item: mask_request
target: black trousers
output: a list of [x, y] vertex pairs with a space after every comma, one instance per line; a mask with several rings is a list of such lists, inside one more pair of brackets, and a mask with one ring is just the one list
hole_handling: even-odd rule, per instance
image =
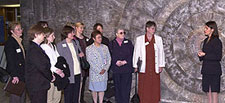
[[84, 101], [84, 94], [85, 88], [87, 77], [88, 76], [84, 76], [82, 82], [81, 93], [80, 97], [81, 95], [80, 100], [80, 102], [83, 103]]
[[131, 84], [132, 82], [132, 73], [124, 73], [118, 74], [120, 73], [115, 73], [113, 74], [113, 78], [115, 89], [115, 95], [116, 103], [129, 103], [130, 99]]
[[39, 91], [28, 91], [31, 102], [32, 103], [47, 103], [47, 91], [49, 90], [41, 90]]
[[75, 80], [75, 83], [70, 83], [64, 90], [64, 99], [65, 103], [79, 103], [79, 97], [80, 87], [81, 75], [79, 74], [74, 76]]
[[25, 103], [25, 100], [26, 92], [25, 90], [21, 96], [19, 96], [14, 94], [10, 94], [10, 96], [9, 103]]

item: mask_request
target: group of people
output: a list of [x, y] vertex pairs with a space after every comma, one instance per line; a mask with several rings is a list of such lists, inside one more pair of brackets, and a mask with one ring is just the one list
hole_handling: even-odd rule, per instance
[[[64, 103], [85, 103], [84, 98], [85, 82], [89, 76], [89, 89], [92, 93], [93, 101], [95, 103], [103, 103], [104, 93], [107, 89], [108, 71], [112, 69], [113, 77], [113, 81], [115, 88], [115, 97], [116, 103], [129, 103], [132, 79], [132, 72], [138, 72], [138, 93], [140, 97], [140, 103], [158, 103], [160, 100], [160, 74], [165, 66], [165, 57], [162, 38], [155, 34], [157, 28], [156, 23], [152, 21], [148, 21], [145, 26], [145, 35], [137, 36], [134, 47], [131, 41], [125, 38], [126, 33], [123, 28], [117, 28], [115, 34], [115, 39], [110, 41], [107, 37], [103, 36], [103, 25], [99, 23], [96, 23], [93, 28], [90, 39], [83, 34], [85, 25], [81, 22], [75, 23], [69, 23], [64, 26], [61, 33], [62, 40], [56, 44], [54, 42], [55, 37], [54, 30], [49, 27], [47, 22], [43, 21], [42, 20], [28, 29], [29, 47], [25, 50], [22, 41], [22, 34], [23, 30], [20, 23], [16, 22], [12, 23], [10, 27], [10, 32], [12, 33], [5, 44], [5, 50], [7, 62], [7, 67], [6, 69], [12, 77], [12, 83], [16, 84], [21, 81], [25, 82], [26, 86], [26, 89], [22, 95], [18, 96], [14, 94], [10, 94], [10, 103], [25, 103], [25, 95], [27, 91], [31, 101], [31, 103], [59, 103], [61, 100], [62, 90], [64, 90]], [[203, 77], [202, 84], [202, 88], [204, 92], [208, 93], [209, 102], [217, 103], [218, 94], [220, 91], [220, 77], [222, 73], [221, 68], [220, 61], [222, 57], [222, 43], [220, 41], [216, 23], [214, 21], [210, 21], [205, 24], [205, 30], [204, 32], [207, 37], [204, 41], [202, 50], [197, 53], [201, 61], [203, 60], [202, 73]], [[58, 88], [55, 84], [59, 77], [68, 79], [67, 84], [63, 89]], [[90, 65], [89, 69], [82, 68], [80, 65], [80, 58], [86, 58], [86, 59]], [[60, 66], [56, 66], [61, 56], [66, 61]], [[141, 60], [142, 62], [139, 68], [137, 63]]]

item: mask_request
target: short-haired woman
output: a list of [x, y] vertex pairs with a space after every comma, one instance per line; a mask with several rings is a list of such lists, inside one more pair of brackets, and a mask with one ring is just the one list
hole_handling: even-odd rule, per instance
[[91, 33], [92, 36], [93, 41], [94, 39], [94, 43], [86, 48], [86, 52], [87, 60], [90, 64], [89, 77], [89, 88], [92, 92], [93, 99], [94, 103], [98, 103], [97, 102], [99, 96], [99, 103], [103, 103], [104, 92], [107, 88], [108, 72], [107, 72], [110, 66], [111, 60], [110, 54], [107, 46], [103, 44], [101, 44], [102, 40], [102, 33], [98, 31], [95, 31]]
[[[8, 73], [9, 73], [12, 78], [12, 83], [15, 84], [19, 83], [21, 81], [25, 82], [25, 77], [24, 79], [25, 71], [25, 51], [22, 42], [22, 35], [23, 29], [21, 28], [21, 24], [18, 22], [12, 22], [10, 25], [10, 30], [11, 34], [8, 38], [8, 39], [5, 44], [5, 48], [4, 50], [6, 55], [7, 65], [6, 69]], [[23, 103], [25, 100], [25, 92], [21, 95], [23, 96], [18, 96], [14, 94], [10, 94], [10, 96], [9, 103]]]
[[38, 25], [33, 25], [28, 31], [28, 36], [30, 40], [29, 46], [27, 50], [26, 62], [25, 73], [25, 80], [27, 89], [30, 97], [31, 103], [47, 103], [47, 94], [48, 90], [50, 87], [50, 82], [53, 82], [55, 79], [50, 69], [51, 67], [50, 61], [48, 57], [44, 51], [40, 46], [40, 45], [44, 40], [45, 36], [44, 29], [42, 26]]
[[[70, 75], [69, 79], [70, 83], [69, 84], [64, 90], [64, 99], [65, 103], [79, 103], [80, 84], [81, 78], [81, 69], [80, 64], [79, 57], [83, 57], [84, 55], [82, 51], [79, 43], [77, 40], [73, 40], [75, 35], [74, 28], [73, 28], [70, 26], [64, 26], [63, 30], [62, 31], [62, 38], [63, 40], [57, 44], [57, 49], [60, 55], [64, 57], [66, 60], [69, 66], [70, 71]], [[78, 52], [79, 50], [80, 52], [80, 53]]]
[[116, 103], [129, 103], [130, 97], [131, 86], [132, 80], [132, 74], [134, 70], [133, 66], [132, 68], [132, 63], [133, 53], [134, 47], [131, 41], [125, 38], [125, 33], [124, 29], [118, 28], [116, 31], [116, 38], [109, 43], [109, 48], [111, 55], [112, 60], [111, 65], [111, 69], [113, 72], [113, 78], [115, 89], [115, 97]]

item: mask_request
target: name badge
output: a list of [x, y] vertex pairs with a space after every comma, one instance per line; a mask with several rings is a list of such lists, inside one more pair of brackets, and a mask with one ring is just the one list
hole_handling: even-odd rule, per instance
[[16, 49], [17, 54], [18, 53], [22, 52], [21, 51], [20, 47], [19, 49]]
[[66, 44], [62, 44], [62, 47], [67, 47], [67, 45]]
[[125, 41], [124, 42], [124, 43], [128, 43], [128, 40], [127, 40]]
[[88, 37], [86, 40], [87, 41], [89, 41]]
[[149, 43], [150, 42], [146, 42], [145, 45], [148, 45]]
[[66, 66], [67, 65], [63, 64], [63, 67], [66, 68]]

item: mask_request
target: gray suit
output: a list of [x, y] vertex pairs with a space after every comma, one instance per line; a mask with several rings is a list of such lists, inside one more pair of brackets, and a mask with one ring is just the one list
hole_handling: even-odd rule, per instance
[[[70, 83], [75, 83], [74, 76], [74, 65], [72, 55], [67, 43], [66, 42], [65, 38], [64, 40], [60, 42], [57, 44], [57, 48], [59, 55], [64, 57], [69, 65], [70, 73], [70, 78], [69, 76]], [[79, 44], [79, 41], [75, 40], [72, 40], [72, 42], [74, 46], [74, 48], [76, 52], [78, 60], [79, 60], [79, 58], [78, 54], [79, 54], [78, 50], [80, 50], [80, 52], [82, 52], [81, 48]]]

